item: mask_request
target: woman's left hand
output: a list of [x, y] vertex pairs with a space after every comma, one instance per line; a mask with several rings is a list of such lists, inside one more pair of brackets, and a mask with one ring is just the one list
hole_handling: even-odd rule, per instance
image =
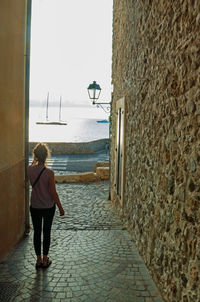
[[64, 216], [65, 214], [64, 210], [61, 206], [61, 208], [59, 208], [60, 216]]

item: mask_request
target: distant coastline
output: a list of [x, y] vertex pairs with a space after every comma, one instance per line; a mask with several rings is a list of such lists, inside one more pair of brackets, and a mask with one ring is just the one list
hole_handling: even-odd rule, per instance
[[[89, 102], [88, 104], [82, 103], [77, 104], [72, 102], [67, 101], [63, 101], [62, 106], [62, 107], [83, 108], [89, 108], [87, 109], [91, 108], [91, 104]], [[43, 100], [30, 100], [29, 106], [32, 107], [45, 107], [46, 105], [46, 101], [45, 99]], [[54, 100], [50, 102], [50, 107], [58, 107], [58, 101], [54, 101]]]

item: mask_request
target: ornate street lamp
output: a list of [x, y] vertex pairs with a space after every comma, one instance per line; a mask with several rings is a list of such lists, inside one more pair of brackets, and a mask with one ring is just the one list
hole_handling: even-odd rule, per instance
[[[92, 81], [94, 82], [87, 87], [89, 97], [92, 101], [92, 105], [97, 105], [98, 108], [100, 106], [104, 111], [108, 113], [109, 111], [110, 113], [110, 107], [111, 103], [109, 102], [97, 102], [97, 101], [99, 98], [101, 92], [101, 88], [99, 84], [96, 83], [96, 81]], [[110, 105], [106, 107], [106, 108], [101, 105]]]
[[101, 88], [99, 84], [96, 83], [96, 81], [93, 81], [93, 83], [89, 85], [87, 89], [88, 91], [89, 98], [93, 100], [93, 102], [91, 103], [96, 104], [96, 101], [94, 100], [98, 100], [101, 92]]

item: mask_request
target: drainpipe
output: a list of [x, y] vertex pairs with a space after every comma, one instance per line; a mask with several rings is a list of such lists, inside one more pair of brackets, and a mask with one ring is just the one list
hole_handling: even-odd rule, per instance
[[26, 32], [25, 41], [26, 45], [25, 54], [25, 234], [28, 234], [30, 229], [29, 216], [29, 184], [27, 172], [27, 169], [29, 162], [28, 158], [29, 154], [29, 91], [30, 69], [30, 47], [31, 25], [31, 12], [32, 0], [27, 0], [26, 5], [27, 5], [26, 10]]

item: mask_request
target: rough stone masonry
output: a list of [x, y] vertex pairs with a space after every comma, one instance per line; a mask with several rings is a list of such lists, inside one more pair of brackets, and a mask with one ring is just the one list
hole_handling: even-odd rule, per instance
[[125, 196], [122, 210], [116, 198], [114, 203], [127, 222], [129, 229], [141, 255], [145, 261], [165, 300], [169, 302], [195, 302], [200, 301], [200, 139], [200, 0], [123, 0], [114, 0], [113, 39], [113, 68], [112, 80], [114, 86], [113, 97], [111, 163], [111, 186], [114, 187], [115, 179], [115, 156], [116, 122], [115, 107], [118, 99], [125, 97], [126, 105], [125, 138]]

